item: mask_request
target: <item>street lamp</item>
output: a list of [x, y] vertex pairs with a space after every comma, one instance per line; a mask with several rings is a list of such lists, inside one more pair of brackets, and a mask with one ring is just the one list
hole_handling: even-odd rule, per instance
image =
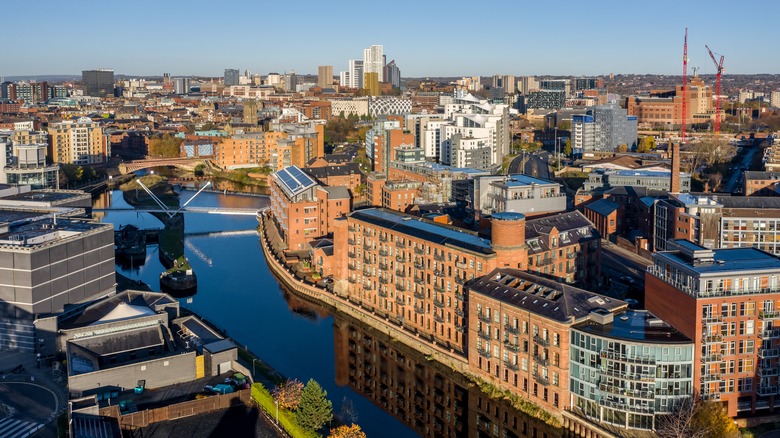
[[278, 400], [275, 400], [276, 410], [276, 422], [278, 426], [279, 420], [279, 409]]
[[259, 359], [255, 358], [253, 358], [252, 361], [252, 374], [253, 380], [256, 373], [255, 372], [255, 362], [259, 361]]

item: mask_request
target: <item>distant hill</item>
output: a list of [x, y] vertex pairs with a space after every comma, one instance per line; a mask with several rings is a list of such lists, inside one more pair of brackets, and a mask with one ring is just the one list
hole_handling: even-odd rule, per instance
[[59, 75], [51, 74], [49, 75], [38, 75], [16, 76], [5, 76], [2, 78], [6, 81], [14, 82], [23, 81], [32, 81], [41, 82], [45, 81], [50, 82], [63, 82], [77, 80], [81, 80], [81, 74], [75, 75], [61, 74]]

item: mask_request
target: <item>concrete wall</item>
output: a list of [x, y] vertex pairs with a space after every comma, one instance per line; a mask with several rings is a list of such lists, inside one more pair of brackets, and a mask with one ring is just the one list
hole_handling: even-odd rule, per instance
[[146, 387], [150, 389], [196, 380], [195, 365], [196, 352], [187, 353], [159, 358], [151, 361], [143, 362], [83, 374], [68, 376], [69, 392], [81, 395], [85, 391], [107, 386], [115, 386], [123, 388], [134, 388], [139, 380], [146, 380]]
[[66, 304], [78, 303], [90, 299], [111, 288], [115, 283], [115, 275], [113, 241], [113, 229], [109, 225], [100, 229], [62, 240], [32, 251], [26, 248], [13, 249], [0, 252], [0, 300], [20, 303], [1, 307], [0, 314], [10, 317], [29, 317], [33, 314], [43, 314], [61, 311]]
[[204, 350], [204, 361], [205, 371], [207, 375], [215, 376], [219, 375], [218, 365], [222, 363], [227, 362], [237, 361], [237, 348], [233, 349], [213, 354], [212, 354]]

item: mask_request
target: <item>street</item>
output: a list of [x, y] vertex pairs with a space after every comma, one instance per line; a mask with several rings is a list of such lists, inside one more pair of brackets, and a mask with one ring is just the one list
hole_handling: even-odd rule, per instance
[[601, 273], [609, 276], [613, 279], [619, 279], [626, 276], [633, 279], [632, 285], [640, 290], [644, 291], [645, 275], [646, 269], [652, 262], [612, 243], [602, 241], [603, 243], [601, 255]]
[[743, 170], [749, 170], [754, 155], [758, 149], [755, 146], [748, 149], [742, 160], [736, 169], [732, 172], [726, 185], [724, 191], [727, 193], [733, 193], [737, 189], [737, 185], [741, 178]]
[[550, 180], [550, 175], [548, 161], [549, 154], [545, 152], [536, 152], [523, 154], [515, 158], [510, 164], [508, 170], [509, 174], [523, 173], [524, 174], [533, 177]]

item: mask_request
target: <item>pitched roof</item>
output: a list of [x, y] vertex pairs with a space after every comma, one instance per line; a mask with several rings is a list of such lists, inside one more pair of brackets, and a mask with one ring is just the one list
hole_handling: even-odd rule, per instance
[[519, 270], [504, 268], [497, 268], [487, 275], [479, 278], [469, 285], [469, 293], [485, 295], [509, 305], [564, 323], [572, 323], [585, 319], [593, 310], [602, 309], [613, 311], [622, 307], [627, 307], [627, 303], [619, 300], [567, 285]]
[[608, 216], [619, 208], [619, 205], [607, 199], [600, 199], [592, 203], [588, 204], [583, 208], [593, 211], [602, 216]]

